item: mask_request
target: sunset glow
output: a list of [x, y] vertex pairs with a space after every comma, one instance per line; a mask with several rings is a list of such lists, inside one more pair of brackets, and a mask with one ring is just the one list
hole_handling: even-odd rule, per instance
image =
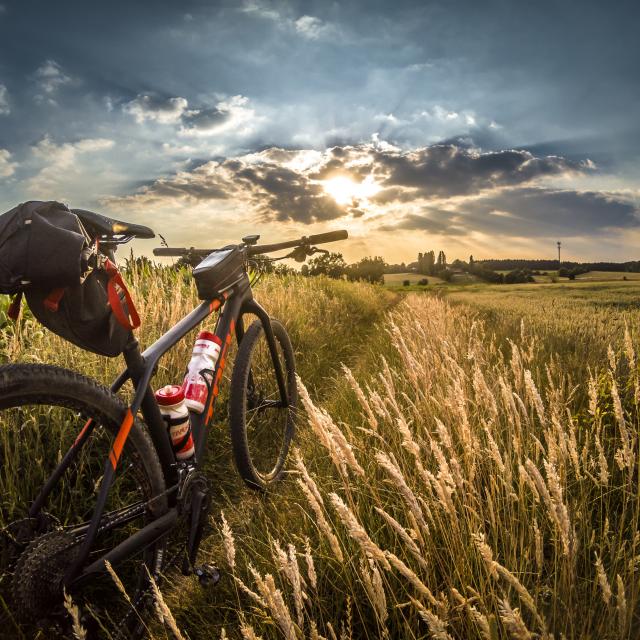
[[369, 176], [362, 182], [358, 183], [347, 177], [343, 176], [338, 176], [322, 182], [324, 190], [340, 205], [347, 205], [355, 201], [365, 200], [373, 196], [380, 190], [380, 186]]

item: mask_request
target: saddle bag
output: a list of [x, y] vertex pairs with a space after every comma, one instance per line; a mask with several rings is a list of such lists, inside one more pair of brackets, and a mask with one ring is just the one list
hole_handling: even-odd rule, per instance
[[17, 206], [0, 217], [0, 293], [13, 294], [20, 292], [32, 283], [45, 288], [67, 287], [79, 283], [88, 266], [88, 259], [92, 252], [90, 239], [76, 215], [61, 203], [30, 201]]
[[54, 333], [85, 350], [102, 355], [113, 357], [121, 354], [131, 335], [131, 330], [139, 326], [140, 321], [128, 291], [115, 265], [99, 251], [98, 242], [87, 233], [78, 217], [60, 202], [31, 202], [24, 203], [0, 216], [0, 293], [16, 294], [9, 315], [17, 319], [21, 297], [24, 293], [30, 309], [37, 320]]

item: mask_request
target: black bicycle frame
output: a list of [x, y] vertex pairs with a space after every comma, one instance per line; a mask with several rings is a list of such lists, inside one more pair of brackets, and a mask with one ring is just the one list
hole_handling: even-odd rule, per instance
[[[179, 482], [179, 469], [202, 468], [207, 446], [207, 433], [213, 419], [214, 411], [233, 333], [241, 340], [244, 330], [243, 315], [249, 313], [257, 316], [263, 326], [273, 362], [282, 405], [288, 407], [287, 389], [269, 316], [254, 299], [246, 273], [241, 280], [217, 298], [202, 303], [142, 353], [133, 335], [123, 354], [127, 367], [111, 385], [112, 392], [117, 393], [129, 378], [134, 385], [135, 393], [112, 445], [105, 468], [94, 510], [90, 521], [79, 528], [87, 533], [80, 544], [80, 552], [66, 573], [64, 584], [68, 586], [105, 571], [105, 560], [115, 565], [136, 554], [168, 534], [181, 516], [174, 494]], [[213, 373], [213, 380], [204, 410], [201, 414], [189, 412], [195, 447], [194, 460], [177, 465], [166, 425], [162, 417], [151, 386], [151, 381], [161, 358], [184, 337], [216, 310], [220, 310], [214, 334], [221, 340], [222, 348]], [[117, 464], [138, 411], [142, 413], [162, 465], [169, 498], [169, 509], [88, 566], [84, 567], [97, 536], [101, 529], [106, 502], [116, 474]], [[95, 423], [89, 420], [83, 427], [74, 443], [53, 472], [30, 507], [29, 517], [37, 517], [51, 491], [75, 458], [95, 427]], [[142, 503], [126, 515], [131, 520], [144, 514], [149, 503]]]

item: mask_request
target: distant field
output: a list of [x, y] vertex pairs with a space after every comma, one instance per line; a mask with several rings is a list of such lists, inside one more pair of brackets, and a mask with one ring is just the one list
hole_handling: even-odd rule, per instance
[[[565, 277], [559, 279], [556, 271], [546, 271], [547, 275], [539, 275], [533, 276], [536, 284], [551, 284], [554, 278], [561, 284], [575, 284], [579, 282], [604, 282], [629, 281], [640, 281], [640, 273], [634, 273], [619, 271], [614, 272], [602, 271], [592, 271], [579, 276], [573, 281]], [[441, 278], [413, 273], [394, 273], [392, 274], [384, 274], [385, 285], [392, 288], [403, 286], [404, 280], [409, 280], [411, 287], [408, 291], [415, 291], [417, 283], [426, 277], [430, 285], [445, 285], [450, 286], [458, 284], [484, 284], [473, 276], [455, 276], [453, 283], [448, 283]], [[508, 274], [510, 270], [497, 270], [497, 273]]]
[[421, 280], [425, 278], [429, 281], [429, 285], [436, 284], [443, 284], [446, 282], [442, 279], [434, 276], [426, 276], [422, 274], [412, 273], [392, 273], [388, 274], [384, 274], [385, 285], [402, 285], [405, 280], [410, 280], [411, 285], [415, 285]]
[[612, 272], [602, 271], [592, 271], [576, 277], [576, 280], [587, 281], [611, 281], [624, 280], [625, 278], [630, 281], [640, 281], [640, 273], [621, 272], [621, 271]]

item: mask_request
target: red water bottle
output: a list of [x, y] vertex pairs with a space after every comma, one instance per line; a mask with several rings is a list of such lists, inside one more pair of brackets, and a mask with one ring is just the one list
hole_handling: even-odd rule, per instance
[[172, 444], [176, 459], [180, 461], [189, 459], [194, 455], [195, 449], [189, 417], [189, 411], [185, 401], [184, 393], [181, 387], [177, 385], [168, 385], [156, 391], [155, 395], [161, 413], [168, 427]]

